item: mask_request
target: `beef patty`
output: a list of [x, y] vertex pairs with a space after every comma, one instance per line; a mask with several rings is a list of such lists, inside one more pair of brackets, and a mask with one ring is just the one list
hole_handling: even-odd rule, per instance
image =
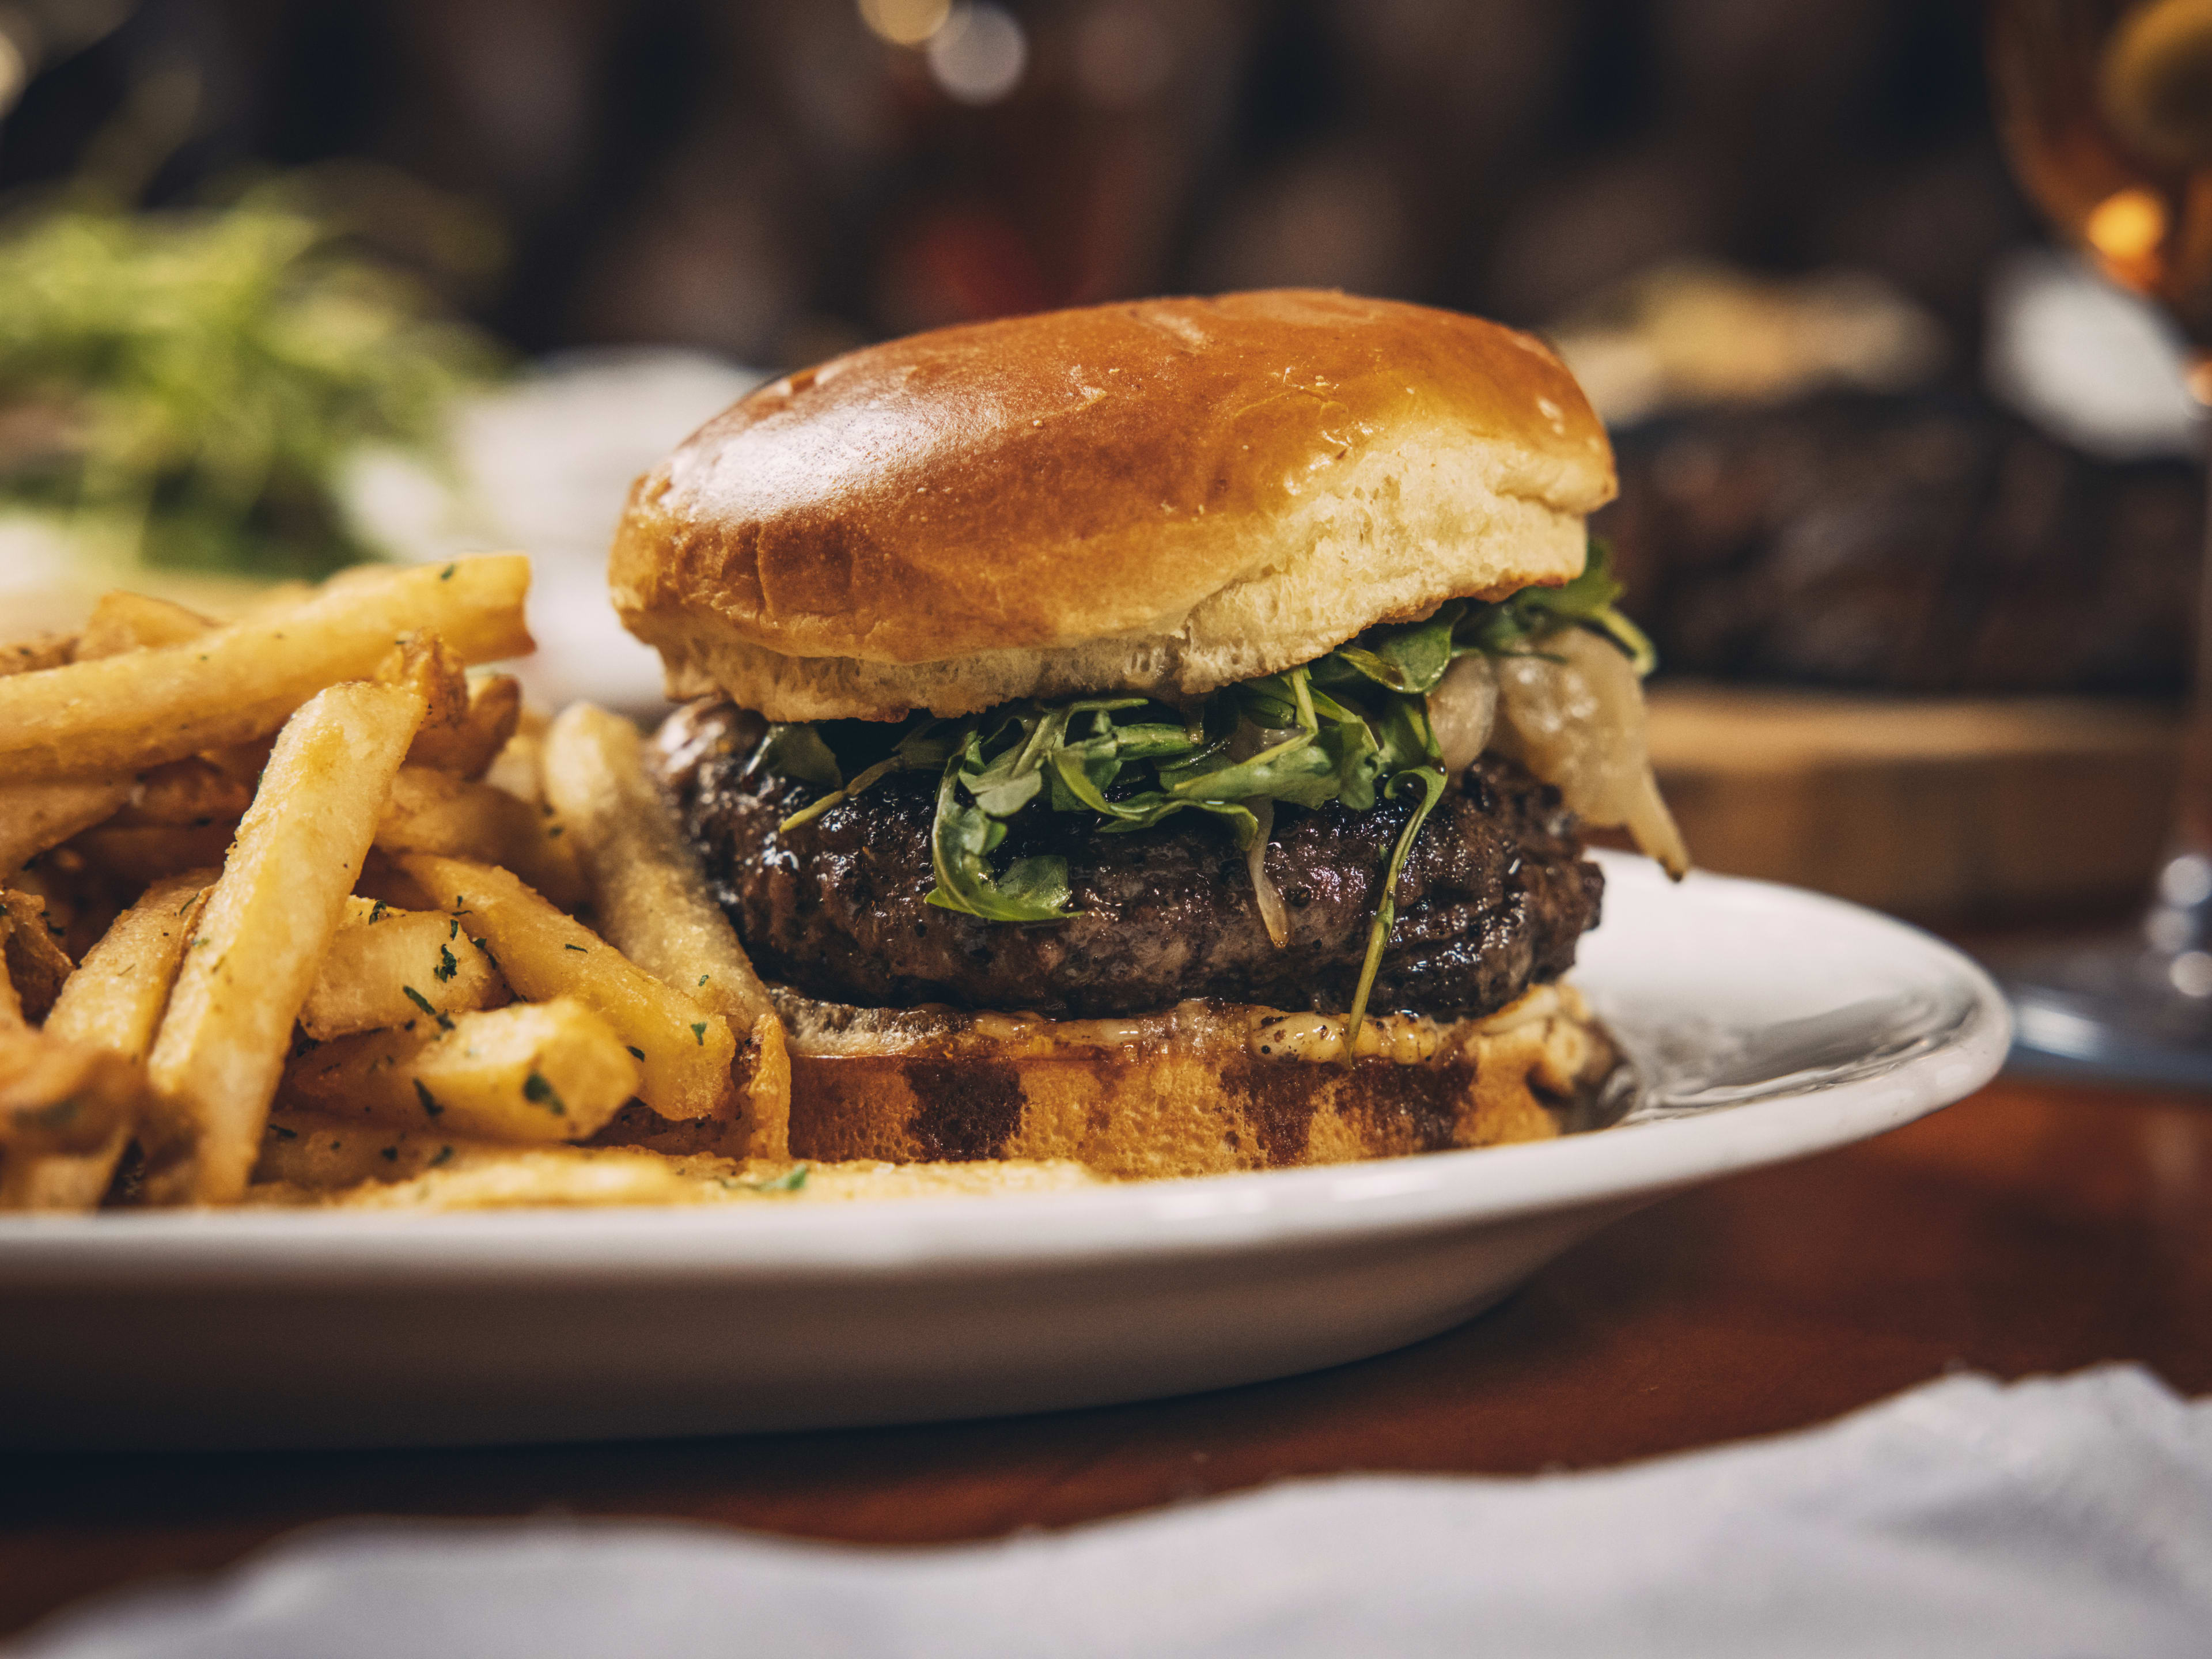
[[[663, 771], [718, 899], [763, 975], [823, 1000], [878, 1007], [933, 1002], [1079, 1018], [1155, 1012], [1194, 997], [1337, 1012], [1349, 1006], [1362, 965], [1385, 862], [1413, 808], [1386, 800], [1368, 811], [1277, 805], [1264, 866], [1287, 906], [1290, 940], [1279, 949], [1268, 939], [1241, 854], [1224, 825], [1194, 811], [1133, 835], [1102, 834], [1085, 816], [1032, 811], [1014, 820], [994, 861], [1048, 853], [1066, 858], [1076, 915], [1054, 924], [999, 924], [925, 903], [933, 883], [929, 842], [938, 781], [934, 775], [896, 775], [785, 836], [776, 825], [822, 792], [750, 764], [756, 720], [726, 708], [683, 710], [662, 732]], [[1396, 888], [1397, 915], [1370, 1003], [1447, 1018], [1486, 1014], [1572, 966], [1578, 936], [1597, 922], [1602, 884], [1556, 793], [1512, 763], [1486, 756], [1441, 800], [1411, 849]]]

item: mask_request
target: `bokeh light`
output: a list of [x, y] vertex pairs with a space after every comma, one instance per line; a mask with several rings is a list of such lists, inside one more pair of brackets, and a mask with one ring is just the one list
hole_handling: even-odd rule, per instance
[[900, 46], [919, 46], [939, 33], [951, 14], [951, 0], [859, 0], [859, 11], [868, 27], [881, 39]]
[[1021, 26], [1010, 13], [994, 4], [960, 5], [929, 40], [926, 50], [931, 74], [941, 89], [957, 102], [979, 106], [996, 102], [1008, 95], [1019, 82], [1028, 59], [1028, 42]]
[[2152, 191], [2138, 187], [2121, 190], [2106, 198], [2092, 210], [2083, 228], [2086, 238], [2098, 252], [2116, 262], [2132, 262], [2154, 252], [2166, 235], [2168, 216], [2165, 205]]
[[28, 79], [28, 66], [24, 51], [9, 27], [9, 18], [0, 14], [0, 115], [10, 108], [21, 94]]

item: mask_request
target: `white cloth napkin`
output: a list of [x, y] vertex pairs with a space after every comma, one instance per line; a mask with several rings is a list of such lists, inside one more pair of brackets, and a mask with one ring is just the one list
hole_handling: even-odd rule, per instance
[[571, 1656], [995, 1656], [1678, 1655], [1692, 1659], [1927, 1654], [1952, 1658], [2212, 1654], [2212, 1401], [2185, 1403], [2142, 1369], [2115, 1367], [2007, 1387], [1971, 1374], [1937, 1381], [1821, 1429], [1601, 1473], [1522, 1480], [1360, 1477], [1307, 1481], [1070, 1531], [956, 1548], [894, 1550], [796, 1544], [687, 1525], [560, 1521], [500, 1523], [344, 1522], [285, 1540], [212, 1584], [153, 1586], [99, 1601], [52, 1621], [17, 1651], [42, 1659], [339, 1659], [390, 1655], [567, 1659]]

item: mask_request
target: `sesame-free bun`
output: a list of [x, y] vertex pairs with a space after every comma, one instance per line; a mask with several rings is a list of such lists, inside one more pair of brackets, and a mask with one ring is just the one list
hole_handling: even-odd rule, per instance
[[1567, 369], [1533, 337], [1453, 313], [1318, 290], [1284, 290], [1108, 305], [943, 330], [855, 351], [762, 387], [707, 424], [635, 486], [610, 560], [614, 599], [629, 629], [663, 652], [672, 696], [721, 693], [775, 720], [966, 714], [1018, 696], [1129, 691], [1180, 699], [1313, 659], [1376, 622], [1418, 618], [1455, 596], [1493, 597], [1572, 579], [1584, 562], [1583, 517], [1614, 494], [1612, 456], [1601, 426]]

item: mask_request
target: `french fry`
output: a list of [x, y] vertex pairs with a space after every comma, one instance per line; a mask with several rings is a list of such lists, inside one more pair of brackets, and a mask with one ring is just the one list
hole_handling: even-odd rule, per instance
[[77, 835], [67, 845], [95, 869], [142, 887], [226, 859], [236, 830], [237, 823], [228, 821], [204, 826], [149, 825], [124, 826], [103, 825]]
[[373, 580], [385, 573], [386, 566], [360, 565], [341, 569], [319, 586], [301, 579], [289, 579], [270, 584], [256, 591], [239, 605], [233, 620], [246, 620], [288, 611], [312, 599], [319, 592], [337, 591], [351, 578], [364, 577]]
[[[142, 1063], [149, 1048], [204, 896], [220, 872], [210, 867], [170, 879], [152, 888], [114, 921], [64, 983], [43, 1028], [44, 1036], [86, 1048], [101, 1049], [135, 1066]], [[88, 1148], [27, 1159], [0, 1178], [16, 1208], [50, 1211], [86, 1211], [96, 1206], [112, 1182], [115, 1169], [138, 1122], [136, 1117], [116, 1124], [104, 1140]]]
[[131, 770], [247, 741], [278, 729], [301, 704], [325, 685], [374, 673], [402, 636], [434, 631], [467, 662], [519, 654], [532, 648], [521, 612], [529, 573], [526, 557], [507, 554], [378, 572], [283, 611], [237, 623], [181, 644], [0, 678], [0, 775], [21, 781]]
[[201, 636], [220, 626], [216, 622], [173, 602], [123, 590], [113, 590], [96, 602], [70, 659], [77, 663], [97, 660], [143, 649], [179, 644]]
[[410, 685], [423, 696], [427, 709], [416, 741], [426, 732], [450, 727], [466, 715], [470, 694], [465, 662], [434, 634], [420, 634], [401, 641], [380, 664], [374, 678], [380, 683]]
[[46, 632], [27, 639], [0, 644], [0, 676], [9, 676], [60, 666], [70, 661], [77, 642], [77, 635]]
[[[726, 1195], [722, 1186], [693, 1178], [666, 1158], [627, 1149], [554, 1144], [520, 1146], [487, 1142], [434, 1130], [405, 1129], [306, 1111], [280, 1110], [273, 1115], [249, 1201], [447, 1210], [556, 1205], [664, 1204]], [[789, 1190], [789, 1182], [749, 1182], [738, 1177], [726, 1183], [750, 1197], [754, 1191]]]
[[313, 1192], [347, 1188], [365, 1181], [403, 1179], [454, 1159], [474, 1145], [416, 1114], [414, 1127], [401, 1128], [359, 1116], [340, 1117], [295, 1108], [281, 1099], [271, 1113], [252, 1176], [254, 1186], [274, 1182]]
[[510, 868], [556, 905], [571, 909], [583, 902], [586, 891], [573, 843], [566, 841], [566, 825], [548, 808], [534, 807], [494, 787], [423, 767], [404, 766], [397, 776], [376, 832], [375, 846], [386, 854], [430, 853]]
[[102, 1144], [118, 1125], [131, 1121], [144, 1097], [143, 1077], [134, 1066], [103, 1051], [25, 1029], [0, 1033], [0, 1142], [12, 1165], [19, 1154], [79, 1153]]
[[356, 885], [356, 896], [384, 902], [388, 909], [411, 910], [434, 910], [439, 908], [425, 890], [394, 863], [392, 856], [372, 848], [364, 864], [363, 874]]
[[465, 932], [485, 943], [504, 977], [519, 994], [540, 1001], [572, 995], [604, 1017], [641, 1061], [644, 1075], [637, 1093], [655, 1110], [669, 1119], [696, 1118], [713, 1113], [729, 1094], [736, 1044], [726, 1021], [639, 969], [573, 917], [559, 911], [506, 870], [435, 855], [404, 854], [398, 860], [403, 867], [439, 904], [461, 917]]
[[645, 770], [640, 735], [630, 721], [580, 702], [556, 718], [546, 739], [543, 771], [549, 799], [573, 831], [600, 931], [629, 959], [697, 1003], [728, 1018], [737, 1030], [747, 1030], [775, 1008], [726, 916], [709, 892], [696, 855], [682, 836], [666, 800]]
[[235, 823], [252, 803], [252, 786], [233, 776], [210, 761], [198, 757], [155, 766], [142, 776], [131, 791], [129, 803], [112, 820], [119, 827], [156, 825], [207, 827], [218, 823]]
[[484, 781], [534, 806], [542, 803], [544, 798], [541, 763], [544, 734], [520, 729], [501, 748], [483, 775]]
[[66, 1042], [44, 1032], [17, 1028], [0, 1030], [0, 1210], [48, 1208], [46, 1184], [57, 1160], [85, 1159], [126, 1139], [151, 1102], [143, 1070], [106, 1050]]
[[641, 739], [631, 722], [587, 704], [576, 704], [555, 719], [545, 740], [543, 775], [549, 799], [574, 831], [600, 931], [630, 961], [754, 1037], [744, 1095], [750, 1152], [758, 1157], [782, 1157], [788, 1148], [789, 1071], [781, 1020], [732, 927], [708, 890], [695, 854], [681, 834], [666, 800], [645, 770]]
[[161, 1148], [167, 1167], [150, 1166], [146, 1194], [157, 1201], [234, 1202], [243, 1192], [298, 1017], [362, 867], [384, 797], [423, 714], [423, 698], [411, 688], [347, 683], [318, 693], [287, 722], [186, 953], [147, 1066], [154, 1087], [178, 1104], [190, 1129], [190, 1146]]
[[471, 779], [482, 778], [514, 735], [520, 714], [520, 683], [509, 675], [485, 675], [469, 681], [466, 710], [453, 723], [434, 727], [427, 724], [410, 750], [407, 763]]
[[143, 890], [144, 884], [121, 884], [94, 870], [70, 849], [62, 848], [15, 874], [9, 884], [39, 897], [45, 904], [50, 932], [70, 957], [80, 960], [124, 909]]
[[346, 919], [334, 937], [299, 1017], [307, 1036], [319, 1042], [489, 1007], [505, 996], [505, 986], [487, 957], [460, 929], [461, 919], [424, 910], [396, 909], [383, 902], [356, 897], [349, 900]]
[[20, 994], [14, 984], [3, 948], [12, 937], [15, 924], [10, 917], [0, 914], [0, 1033], [28, 1029]]
[[458, 1149], [455, 1157], [403, 1182], [368, 1183], [325, 1200], [345, 1208], [462, 1211], [510, 1208], [636, 1206], [702, 1202], [715, 1195], [708, 1187], [665, 1159], [648, 1154], [616, 1149], [567, 1146], [522, 1148], [477, 1146]]
[[361, 1115], [400, 1128], [436, 1128], [448, 1133], [509, 1142], [578, 1141], [595, 1133], [636, 1091], [641, 1068], [606, 1021], [572, 998], [454, 1016], [442, 1031], [425, 1018], [411, 1030], [373, 1030], [319, 1046], [295, 1060], [285, 1073], [281, 1097], [287, 1104], [338, 1116]]
[[205, 750], [198, 757], [215, 767], [227, 776], [244, 784], [250, 790], [257, 787], [273, 747], [276, 733], [239, 744]]
[[137, 1064], [145, 1061], [205, 896], [219, 878], [220, 871], [210, 866], [173, 877], [149, 888], [133, 906], [118, 916], [64, 985], [45, 1024], [47, 1033], [77, 1043], [104, 1048]]
[[742, 1086], [747, 1132], [745, 1146], [748, 1155], [757, 1158], [788, 1159], [792, 1073], [786, 1032], [780, 1018], [772, 1012], [760, 1016], [752, 1027], [750, 1066]]
[[127, 803], [134, 788], [131, 779], [98, 778], [0, 785], [0, 878], [4, 878], [36, 855], [109, 818]]
[[4, 914], [9, 928], [3, 947], [7, 968], [23, 1015], [33, 1023], [44, 1020], [75, 965], [56, 939], [57, 927], [51, 923], [42, 899], [18, 890], [0, 889], [0, 914]]

